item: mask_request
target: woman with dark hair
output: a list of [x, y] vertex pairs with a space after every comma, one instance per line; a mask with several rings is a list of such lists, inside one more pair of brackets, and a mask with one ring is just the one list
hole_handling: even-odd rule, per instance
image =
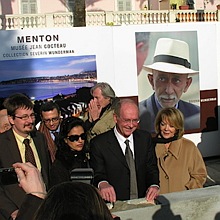
[[54, 186], [48, 193], [45, 199], [38, 210], [36, 214], [35, 220], [60, 220], [67, 219], [88, 220], [113, 220], [113, 218], [105, 203], [99, 194], [96, 188], [91, 185], [85, 183], [79, 182], [67, 182]]
[[155, 122], [155, 129], [157, 133], [157, 137], [154, 139], [156, 143], [156, 154], [158, 163], [160, 183], [160, 192], [161, 194], [192, 189], [198, 188], [202, 188], [206, 180], [207, 174], [206, 168], [202, 157], [200, 152], [193, 142], [183, 137], [184, 131], [184, 118], [182, 113], [177, 109], [173, 107], [161, 109], [157, 115]]
[[22, 187], [26, 194], [25, 198], [19, 210], [16, 220], [28, 220], [32, 219], [37, 220], [61, 220], [66, 219], [89, 220], [111, 220], [115, 219], [120, 220], [120, 218], [116, 216], [111, 214], [104, 201], [101, 197], [97, 189], [93, 186], [85, 183], [79, 182], [67, 182], [56, 185], [49, 190], [48, 194], [47, 194], [44, 182], [41, 174], [37, 168], [30, 163], [14, 163], [13, 166], [19, 180], [19, 186]]
[[58, 149], [56, 154], [56, 158], [51, 168], [50, 173], [50, 187], [63, 182], [70, 181], [70, 175], [71, 171], [75, 168], [89, 168], [88, 159], [88, 155], [87, 140], [86, 133], [83, 120], [79, 118], [75, 117], [68, 117], [62, 121], [59, 136], [59, 140]]

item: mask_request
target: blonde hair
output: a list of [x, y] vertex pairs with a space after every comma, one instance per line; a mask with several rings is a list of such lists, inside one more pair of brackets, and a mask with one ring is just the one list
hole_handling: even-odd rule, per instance
[[184, 132], [184, 117], [181, 111], [173, 107], [167, 107], [169, 108], [164, 108], [159, 111], [156, 117], [155, 122], [155, 129], [156, 133], [160, 133], [160, 124], [162, 121], [166, 121], [176, 129], [176, 134], [178, 138], [181, 138], [183, 136]]

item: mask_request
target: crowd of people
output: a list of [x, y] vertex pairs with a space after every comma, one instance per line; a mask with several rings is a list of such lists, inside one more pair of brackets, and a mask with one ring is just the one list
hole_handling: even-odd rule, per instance
[[[35, 124], [36, 116], [33, 103], [25, 94], [14, 94], [6, 98], [3, 104], [8, 116], [8, 127], [0, 135], [0, 167], [14, 167], [19, 182], [7, 185], [0, 184], [0, 219], [31, 219], [40, 220], [47, 219], [52, 220], [77, 218], [78, 219], [94, 219], [98, 220], [119, 219], [119, 217], [112, 215], [106, 205], [107, 202], [113, 203], [119, 200], [127, 200], [145, 197], [147, 201], [153, 202], [160, 194], [193, 189], [203, 187], [207, 174], [203, 159], [198, 149], [193, 142], [183, 137], [184, 131], [184, 117], [180, 110], [174, 107], [164, 107], [158, 113], [155, 120], [156, 137], [152, 137], [151, 133], [139, 128], [140, 117], [138, 104], [134, 100], [125, 98], [119, 99], [112, 88], [108, 83], [102, 82], [91, 88], [91, 99], [88, 103], [88, 109], [83, 118], [71, 116], [62, 117], [59, 105], [52, 101], [43, 103], [40, 109], [40, 123]], [[92, 168], [94, 172], [93, 185], [81, 182], [73, 182], [70, 177], [71, 173], [75, 168]]]

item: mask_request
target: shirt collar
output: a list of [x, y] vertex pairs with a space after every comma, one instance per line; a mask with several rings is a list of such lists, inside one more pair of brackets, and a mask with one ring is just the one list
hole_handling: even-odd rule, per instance
[[57, 130], [53, 131], [49, 130], [51, 134], [52, 133], [53, 134], [55, 132], [59, 133], [60, 131], [60, 126], [58, 126]]
[[117, 139], [121, 142], [125, 142], [125, 140], [129, 140], [130, 143], [133, 143], [133, 134], [132, 134], [127, 138], [126, 138], [120, 134], [117, 130], [116, 125], [114, 128], [114, 132]]
[[13, 129], [12, 130], [17, 141], [21, 142], [22, 144], [24, 140], [25, 139], [29, 139], [31, 143], [32, 138], [31, 140], [31, 138], [30, 134], [26, 137], [24, 137], [20, 135]]

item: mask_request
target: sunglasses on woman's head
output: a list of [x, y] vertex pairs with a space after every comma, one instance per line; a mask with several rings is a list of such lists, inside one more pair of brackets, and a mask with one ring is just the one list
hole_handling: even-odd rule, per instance
[[82, 133], [81, 135], [73, 135], [67, 136], [67, 140], [68, 138], [71, 142], [78, 141], [80, 137], [82, 140], [86, 140], [86, 133]]

